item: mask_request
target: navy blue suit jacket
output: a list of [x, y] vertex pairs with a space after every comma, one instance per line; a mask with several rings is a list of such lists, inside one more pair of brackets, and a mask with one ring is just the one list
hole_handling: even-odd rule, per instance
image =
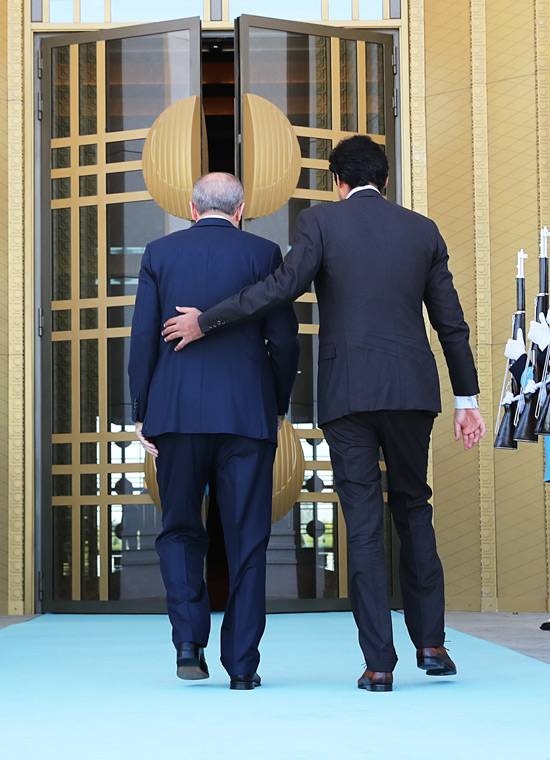
[[262, 320], [251, 320], [221, 332], [212, 339], [194, 342], [182, 351], [174, 352], [174, 342], [165, 343], [161, 335], [163, 322], [176, 315], [175, 306], [194, 305], [204, 311], [236, 291], [265, 277], [277, 268], [282, 259], [279, 247], [270, 241], [240, 230], [224, 219], [205, 217], [188, 230], [179, 231], [150, 243], [143, 254], [133, 321], [129, 365], [128, 369], [134, 421], [143, 421], [143, 434], [150, 438], [165, 433], [224, 433], [277, 441], [277, 415], [286, 414], [298, 359], [297, 324], [292, 305], [286, 304], [272, 311]]

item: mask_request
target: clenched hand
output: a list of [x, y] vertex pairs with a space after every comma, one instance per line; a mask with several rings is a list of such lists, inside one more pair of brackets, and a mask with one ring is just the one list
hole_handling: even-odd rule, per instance
[[454, 426], [455, 440], [458, 441], [462, 438], [464, 449], [468, 450], [474, 447], [486, 433], [486, 427], [482, 416], [478, 409], [455, 409]]

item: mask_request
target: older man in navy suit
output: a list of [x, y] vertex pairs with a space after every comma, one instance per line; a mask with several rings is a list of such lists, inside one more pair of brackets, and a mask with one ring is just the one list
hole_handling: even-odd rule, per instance
[[212, 341], [197, 342], [186, 352], [176, 352], [161, 336], [162, 325], [173, 313], [178, 303], [196, 302], [205, 310], [245, 286], [261, 280], [278, 267], [282, 259], [278, 245], [237, 229], [244, 207], [242, 186], [233, 175], [215, 173], [203, 176], [194, 186], [190, 210], [196, 225], [149, 243], [143, 256], [133, 322], [129, 366], [130, 387], [137, 435], [146, 449], [157, 458], [157, 476], [163, 511], [163, 529], [156, 542], [167, 598], [167, 604], [177, 656], [177, 675], [190, 681], [209, 677], [204, 652], [210, 633], [210, 608], [204, 577], [204, 561], [209, 541], [201, 518], [201, 505], [207, 482], [215, 482], [228, 559], [230, 590], [221, 631], [221, 660], [230, 677], [231, 689], [252, 689], [262, 683], [256, 671], [260, 658], [258, 646], [265, 627], [265, 585], [266, 551], [271, 525], [272, 469], [276, 447], [278, 420], [286, 414], [298, 359], [297, 322], [290, 303], [270, 312], [263, 320], [247, 322], [217, 334]]

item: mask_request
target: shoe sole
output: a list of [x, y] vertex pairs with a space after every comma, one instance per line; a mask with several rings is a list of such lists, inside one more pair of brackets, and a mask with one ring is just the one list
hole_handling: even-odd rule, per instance
[[392, 684], [379, 684], [373, 683], [375, 684], [358, 684], [358, 688], [364, 690], [375, 692], [390, 692], [394, 689]]
[[430, 658], [425, 658], [423, 662], [416, 663], [418, 668], [425, 671], [427, 676], [438, 676], [457, 675], [457, 669], [439, 665], [437, 661]]
[[209, 678], [209, 673], [202, 670], [197, 660], [189, 659], [191, 660], [181, 662], [177, 667], [177, 677], [184, 680], [203, 680]]
[[261, 683], [246, 682], [230, 682], [230, 690], [250, 690], [261, 687]]

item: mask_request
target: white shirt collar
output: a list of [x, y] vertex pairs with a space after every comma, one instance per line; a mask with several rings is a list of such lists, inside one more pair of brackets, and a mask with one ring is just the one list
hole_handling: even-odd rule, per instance
[[358, 186], [354, 188], [350, 191], [346, 197], [346, 199], [350, 198], [353, 194], [363, 190], [370, 189], [374, 190], [380, 194], [380, 192], [378, 188], [372, 184], [368, 184], [364, 186]]

